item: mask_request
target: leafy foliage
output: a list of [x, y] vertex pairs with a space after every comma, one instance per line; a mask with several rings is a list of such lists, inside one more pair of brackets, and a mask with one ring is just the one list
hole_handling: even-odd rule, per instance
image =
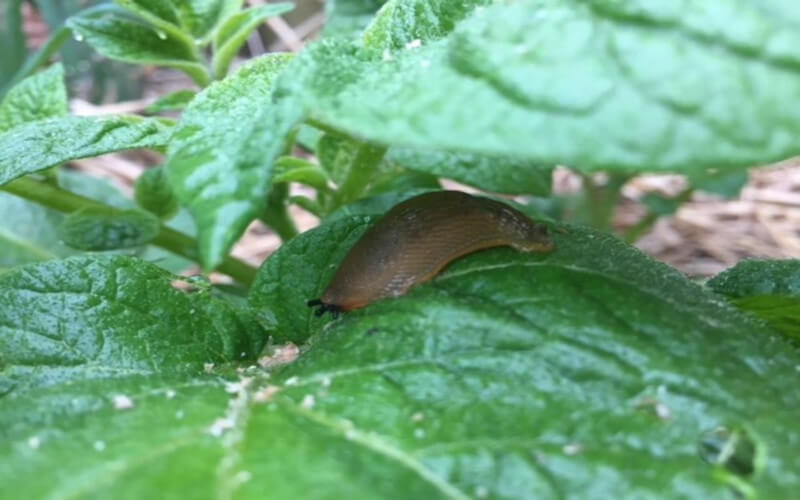
[[759, 317], [778, 330], [800, 341], [800, 260], [746, 260], [716, 276], [707, 283], [713, 291], [725, 296], [741, 309]]
[[[336, 319], [314, 316], [305, 302], [321, 295], [348, 250], [384, 211], [412, 195], [441, 188], [441, 177], [489, 191], [549, 197], [553, 165], [564, 164], [584, 172], [607, 170], [609, 180], [576, 205], [599, 227], [608, 221], [620, 188], [634, 174], [653, 170], [686, 173], [692, 186], [673, 199], [649, 198], [650, 218], [673, 212], [696, 188], [734, 196], [746, 178], [745, 167], [798, 154], [800, 17], [791, 3], [729, 0], [707, 3], [530, 0], [504, 1], [339, 0], [329, 4], [325, 36], [296, 55], [268, 54], [226, 75], [243, 42], [267, 17], [287, 11], [287, 3], [244, 8], [242, 0], [118, 0], [78, 14], [23, 66], [13, 53], [0, 66], [14, 66], [13, 86], [0, 104], [0, 190], [0, 204], [0, 464], [0, 485], [20, 497], [373, 498], [614, 498], [622, 497], [789, 498], [800, 486], [797, 372], [800, 353], [785, 337], [799, 332], [798, 261], [744, 263], [700, 286], [602, 231], [553, 222], [556, 250], [544, 256], [494, 248], [457, 260], [434, 279], [399, 298], [380, 301]], [[182, 110], [178, 123], [161, 118], [69, 116], [61, 65], [33, 74], [70, 32], [106, 57], [183, 69], [201, 89], [166, 95], [148, 111]], [[140, 177], [133, 200], [57, 168], [68, 160], [137, 148], [167, 151], [167, 163]], [[269, 224], [286, 243], [257, 270], [227, 254], [248, 225], [257, 218]], [[174, 270], [186, 270], [187, 258], [231, 276], [237, 283], [220, 287], [201, 277], [182, 279], [142, 259], [119, 254], [73, 256], [63, 241], [88, 250], [126, 249]], [[293, 202], [321, 218], [320, 227], [299, 235], [287, 208]], [[189, 210], [197, 225], [197, 240], [182, 210], [172, 222], [185, 235], [161, 223], [182, 207]], [[538, 200], [519, 207], [535, 217], [546, 203]], [[294, 156], [295, 140], [315, 156]], [[296, 195], [290, 182], [312, 187]], [[3, 11], [18, 16], [19, 1]]]

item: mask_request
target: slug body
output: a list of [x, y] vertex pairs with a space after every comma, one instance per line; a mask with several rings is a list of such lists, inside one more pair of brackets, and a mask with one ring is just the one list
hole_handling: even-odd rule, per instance
[[363, 307], [377, 300], [402, 295], [415, 285], [430, 280], [451, 262], [465, 255], [490, 247], [509, 246], [525, 252], [547, 252], [553, 250], [554, 245], [547, 226], [533, 221], [521, 212], [501, 202], [454, 191], [440, 191], [420, 195], [398, 204], [387, 213], [358, 241], [345, 258], [321, 298], [309, 301], [308, 306], [321, 306], [316, 312], [318, 316], [329, 310], [334, 314]]

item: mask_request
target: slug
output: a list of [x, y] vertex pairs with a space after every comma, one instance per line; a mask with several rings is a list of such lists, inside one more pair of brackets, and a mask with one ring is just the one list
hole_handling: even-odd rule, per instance
[[315, 313], [318, 317], [328, 311], [335, 317], [340, 313], [360, 308], [380, 299], [402, 295], [415, 285], [428, 281], [454, 260], [476, 251], [493, 247], [510, 246], [524, 252], [549, 252], [555, 247], [546, 224], [534, 222], [521, 212], [501, 202], [456, 191], [439, 191], [419, 195], [396, 205], [368, 230], [347, 254], [321, 298], [307, 301], [309, 307], [320, 306]]

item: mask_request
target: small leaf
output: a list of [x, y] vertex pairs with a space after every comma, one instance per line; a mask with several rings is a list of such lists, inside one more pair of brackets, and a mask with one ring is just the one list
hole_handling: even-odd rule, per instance
[[330, 180], [326, 171], [322, 169], [319, 165], [303, 159], [294, 157], [280, 157], [276, 162], [274, 170], [272, 183], [289, 182], [296, 182], [305, 184], [319, 190], [329, 190], [328, 183]]
[[155, 167], [147, 170], [139, 176], [135, 184], [135, 199], [139, 206], [165, 220], [167, 220], [175, 216], [180, 208], [178, 201], [173, 192], [169, 184], [163, 167]]
[[72, 248], [89, 251], [102, 251], [136, 247], [141, 246], [153, 240], [160, 232], [160, 222], [158, 218], [149, 212], [138, 210], [112, 211], [93, 208], [85, 208], [68, 215], [61, 224], [59, 232], [65, 243]]
[[185, 40], [178, 38], [172, 33], [134, 21], [116, 14], [111, 14], [101, 18], [71, 17], [66, 24], [80, 37], [106, 57], [130, 63], [159, 65], [178, 69], [186, 73], [196, 82], [202, 86], [208, 83], [209, 77], [207, 70], [199, 61], [194, 47]]
[[288, 133], [302, 118], [302, 111], [290, 98], [271, 104], [272, 81], [292, 57], [288, 54], [275, 54], [256, 59], [225, 80], [212, 85], [199, 94], [186, 109], [169, 147], [166, 168], [169, 180], [181, 204], [190, 210], [197, 223], [202, 262], [207, 269], [215, 267], [248, 226], [263, 210], [270, 187], [273, 162], [283, 151]]
[[213, 70], [215, 75], [220, 78], [227, 74], [231, 62], [241, 47], [252, 33], [265, 19], [279, 15], [292, 10], [293, 6], [291, 3], [279, 3], [252, 7], [231, 16], [219, 27], [215, 34], [214, 45], [215, 53], [213, 63]]
[[747, 170], [733, 171], [720, 171], [717, 169], [709, 169], [712, 171], [702, 172], [698, 172], [690, 175], [690, 181], [692, 186], [697, 189], [722, 196], [727, 199], [731, 199], [737, 197], [743, 187], [748, 183], [749, 177]]
[[53, 119], [23, 124], [0, 135], [0, 185], [5, 184], [21, 176], [49, 168], [70, 160], [94, 156], [121, 150], [140, 148], [158, 148], [166, 146], [173, 130], [168, 121], [157, 119], [148, 119], [120, 116], [108, 118], [80, 117], [69, 116]]
[[785, 260], [760, 260], [754, 259], [744, 261], [712, 278], [707, 284], [711, 290], [724, 296], [741, 309], [761, 318], [777, 330], [800, 341], [800, 260], [795, 259]]
[[153, 114], [165, 111], [179, 111], [184, 109], [197, 94], [194, 90], [178, 90], [162, 97], [146, 108], [146, 112]]
[[66, 89], [63, 80], [64, 76], [63, 65], [55, 64], [48, 69], [25, 79], [10, 89], [0, 104], [0, 134], [23, 123], [62, 116], [68, 113]]

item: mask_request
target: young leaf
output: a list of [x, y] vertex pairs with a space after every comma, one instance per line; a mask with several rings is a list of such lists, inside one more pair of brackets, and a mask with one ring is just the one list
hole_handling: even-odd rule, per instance
[[94, 49], [109, 58], [136, 64], [148, 64], [172, 67], [187, 73], [198, 85], [203, 86], [209, 82], [210, 78], [206, 69], [199, 61], [198, 53], [191, 40], [177, 37], [174, 32], [169, 32], [137, 22], [117, 14], [111, 14], [100, 18], [76, 16], [69, 19], [67, 24], [77, 36], [89, 43]]
[[180, 208], [178, 201], [173, 192], [169, 184], [163, 167], [159, 167], [149, 169], [139, 176], [135, 184], [135, 190], [134, 197], [139, 206], [163, 219], [167, 220], [176, 215]]
[[86, 208], [68, 215], [61, 224], [59, 232], [64, 242], [70, 247], [87, 251], [102, 251], [138, 247], [148, 243], [158, 236], [160, 228], [160, 220], [150, 212], [135, 209], [120, 211], [110, 211], [91, 208]]
[[166, 168], [169, 180], [181, 204], [190, 210], [197, 223], [201, 257], [206, 268], [213, 268], [220, 261], [246, 228], [263, 210], [271, 179], [273, 162], [283, 151], [287, 135], [302, 117], [302, 110], [289, 98], [276, 103], [271, 102], [272, 81], [292, 57], [289, 53], [266, 56], [255, 60], [224, 81], [215, 83], [198, 95], [186, 109], [169, 147]]
[[800, 341], [800, 260], [795, 259], [785, 260], [754, 260], [744, 261], [712, 278], [707, 284], [711, 290], [724, 296], [742, 310], [760, 317], [777, 330]]
[[0, 133], [7, 131], [23, 123], [62, 116], [67, 114], [68, 110], [66, 89], [63, 81], [64, 75], [63, 67], [59, 64], [55, 64], [48, 69], [25, 79], [10, 89], [0, 104]]
[[138, 148], [158, 148], [166, 146], [173, 129], [167, 120], [120, 116], [108, 118], [78, 117], [65, 117], [23, 124], [0, 135], [0, 185], [5, 184], [21, 176], [49, 168], [69, 160], [99, 155], [116, 151]]
[[295, 182], [302, 183], [320, 190], [329, 190], [328, 184], [330, 180], [326, 171], [316, 164], [301, 158], [291, 157], [281, 157], [276, 161], [272, 181], [274, 183], [287, 182]]
[[114, 0], [128, 10], [135, 13], [165, 31], [181, 30], [203, 44], [210, 40], [216, 26], [240, 10], [244, 0]]
[[63, 219], [61, 214], [13, 195], [5, 193], [0, 193], [0, 268], [10, 268], [18, 265], [72, 255], [76, 252], [64, 245], [56, 229]]
[[220, 79], [226, 75], [231, 62], [241, 47], [252, 33], [265, 19], [279, 15], [289, 11], [294, 7], [291, 3], [279, 3], [253, 7], [233, 15], [226, 20], [216, 31], [214, 42], [215, 55], [212, 65], [214, 74]]
[[[693, 4], [683, 7], [642, 1], [581, 3], [527, 0], [476, 9], [443, 38], [431, 41], [425, 39], [382, 55], [367, 54], [356, 44], [330, 40], [309, 47], [299, 58], [292, 75], [306, 75], [302, 82], [285, 80], [286, 86], [301, 94], [315, 119], [322, 124], [386, 145], [499, 156], [511, 153], [540, 165], [566, 164], [584, 170], [604, 169], [626, 171], [655, 170], [688, 172], [710, 168], [737, 168], [780, 159], [799, 153], [800, 105], [794, 97], [800, 93], [800, 56], [791, 48], [800, 45], [800, 36], [784, 22], [795, 15], [789, 4], [778, 4], [767, 12], [754, 1], [740, 2], [734, 11], [727, 2], [715, 3], [712, 9]], [[427, 21], [415, 18], [408, 28], [417, 37], [416, 25]], [[786, 39], [787, 43], [765, 43], [766, 36]], [[507, 168], [498, 171], [498, 177], [511, 174]]]

